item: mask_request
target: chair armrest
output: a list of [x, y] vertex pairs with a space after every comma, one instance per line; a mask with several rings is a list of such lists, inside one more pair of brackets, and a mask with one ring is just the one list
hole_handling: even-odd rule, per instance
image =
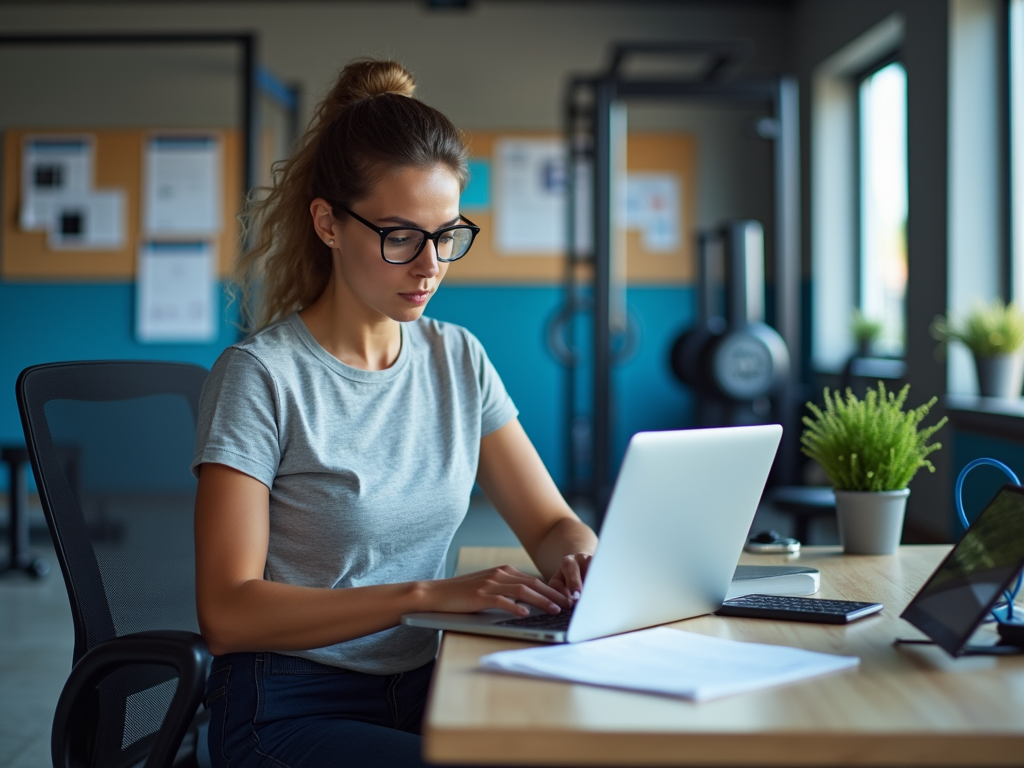
[[141, 632], [110, 639], [90, 649], [73, 668], [58, 700], [51, 737], [51, 754], [54, 768], [88, 768], [90, 761], [87, 734], [81, 724], [80, 708], [103, 679], [122, 667], [135, 664], [151, 664], [173, 667], [178, 674], [178, 682], [172, 701], [146, 760], [144, 768], [169, 768], [203, 698], [211, 658], [206, 643], [199, 634], [185, 631], [167, 630]]

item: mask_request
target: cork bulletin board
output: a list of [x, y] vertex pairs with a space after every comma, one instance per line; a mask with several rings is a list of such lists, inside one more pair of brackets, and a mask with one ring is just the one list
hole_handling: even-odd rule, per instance
[[[645, 248], [643, 236], [638, 230], [628, 229], [626, 234], [627, 252], [627, 282], [634, 284], [682, 284], [695, 280], [695, 263], [693, 251], [693, 230], [696, 214], [696, 144], [692, 135], [679, 133], [636, 133], [629, 134], [627, 141], [627, 171], [631, 173], [651, 173], [670, 174], [678, 179], [679, 193], [677, 217], [680, 224], [678, 247], [671, 250], [652, 251]], [[482, 229], [467, 257], [451, 265], [445, 278], [446, 282], [483, 284], [494, 283], [544, 284], [562, 281], [565, 271], [565, 253], [559, 252], [504, 255], [498, 252], [494, 242], [494, 210], [489, 206], [466, 207], [464, 213]], [[492, 160], [497, 140], [504, 138], [560, 139], [560, 134], [519, 132], [473, 131], [466, 134], [472, 160]]]
[[[0, 274], [5, 280], [80, 281], [131, 280], [135, 276], [141, 228], [141, 198], [143, 150], [147, 136], [153, 133], [217, 133], [222, 139], [222, 163], [221, 190], [223, 197], [223, 226], [216, 240], [219, 275], [227, 274], [234, 256], [239, 233], [237, 217], [242, 201], [242, 165], [240, 133], [236, 130], [209, 129], [161, 131], [146, 129], [92, 130], [90, 129], [6, 130], [4, 135], [3, 160], [2, 236], [0, 240]], [[27, 134], [92, 136], [95, 144], [94, 184], [97, 189], [117, 188], [126, 191], [125, 225], [127, 230], [123, 248], [115, 251], [93, 250], [72, 251], [54, 250], [47, 247], [47, 233], [39, 231], [24, 231], [19, 228], [19, 217], [23, 139]]]

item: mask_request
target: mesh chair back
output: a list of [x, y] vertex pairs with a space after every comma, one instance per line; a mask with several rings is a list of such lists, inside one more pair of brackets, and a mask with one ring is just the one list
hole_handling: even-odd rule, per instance
[[[40, 497], [70, 598], [75, 630], [74, 663], [101, 641], [140, 631], [176, 629], [198, 632], [195, 607], [193, 513], [196, 484], [189, 470], [193, 452], [199, 396], [208, 371], [190, 364], [111, 361], [52, 364], [25, 369], [17, 383], [18, 404]], [[173, 696], [177, 680], [169, 668], [134, 665], [109, 676], [97, 691], [94, 765], [129, 766], [144, 756]]]

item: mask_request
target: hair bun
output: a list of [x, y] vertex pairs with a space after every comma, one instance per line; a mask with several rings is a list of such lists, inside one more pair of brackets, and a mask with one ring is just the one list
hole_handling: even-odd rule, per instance
[[348, 64], [343, 70], [335, 87], [332, 100], [338, 105], [347, 105], [363, 99], [390, 93], [410, 97], [415, 90], [415, 81], [411, 73], [394, 60], [359, 59]]

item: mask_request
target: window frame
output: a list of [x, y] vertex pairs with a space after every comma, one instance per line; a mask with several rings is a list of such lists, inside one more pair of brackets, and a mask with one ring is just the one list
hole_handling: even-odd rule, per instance
[[[897, 62], [902, 67], [907, 81], [908, 101], [909, 99], [909, 78], [901, 47], [897, 47], [858, 70], [850, 76], [853, 100], [853, 111], [854, 191], [854, 274], [856, 278], [854, 282], [853, 303], [855, 310], [864, 313], [863, 247], [864, 213], [863, 202], [863, 165], [864, 159], [863, 150], [861, 89], [865, 81], [885, 68]], [[906, 358], [906, 330], [909, 325], [905, 292], [903, 305], [904, 335], [900, 355], [886, 354], [880, 356], [902, 359]], [[909, 182], [909, 151], [907, 152], [907, 177]], [[909, 205], [907, 218], [909, 230]]]

